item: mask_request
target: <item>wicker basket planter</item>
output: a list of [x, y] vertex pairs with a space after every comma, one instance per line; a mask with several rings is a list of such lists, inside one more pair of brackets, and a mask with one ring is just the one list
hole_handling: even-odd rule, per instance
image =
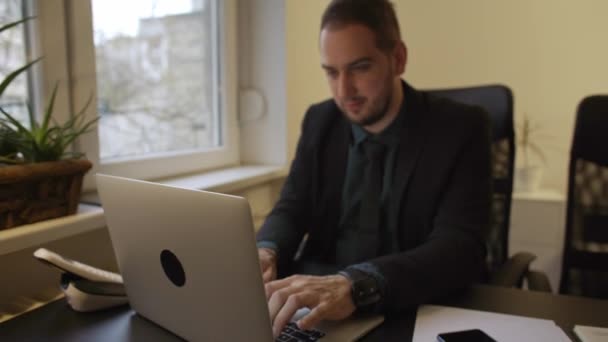
[[73, 214], [77, 211], [82, 185], [83, 175], [93, 166], [89, 160], [63, 160], [52, 162], [45, 162], [20, 165], [0, 166], [0, 230], [21, 225]]

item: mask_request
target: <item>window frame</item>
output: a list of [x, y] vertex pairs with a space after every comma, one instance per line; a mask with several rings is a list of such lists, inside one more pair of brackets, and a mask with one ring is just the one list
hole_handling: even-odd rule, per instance
[[[216, 62], [221, 61], [219, 72], [215, 73], [218, 79], [219, 113], [214, 114], [219, 117], [221, 146], [203, 150], [191, 151], [168, 152], [148, 157], [125, 158], [102, 163], [99, 156], [99, 144], [97, 128], [82, 137], [75, 143], [74, 150], [85, 153], [87, 158], [93, 163], [93, 168], [84, 179], [83, 190], [95, 190], [94, 176], [97, 172], [120, 176], [147, 180], [160, 179], [224, 167], [239, 165], [239, 129], [237, 119], [238, 76], [236, 67], [237, 63], [237, 0], [217, 0], [216, 20], [218, 20], [219, 34], [213, 34], [218, 40], [219, 54], [215, 54]], [[54, 117], [59, 122], [67, 120], [69, 114], [80, 110], [92, 94], [93, 99], [85, 115], [87, 120], [92, 119], [97, 115], [95, 52], [93, 37], [93, 24], [91, 0], [47, 0], [37, 1], [34, 10], [37, 17], [39, 55], [44, 56], [40, 70], [40, 82], [43, 98], [47, 98], [58, 80], [59, 88]]]

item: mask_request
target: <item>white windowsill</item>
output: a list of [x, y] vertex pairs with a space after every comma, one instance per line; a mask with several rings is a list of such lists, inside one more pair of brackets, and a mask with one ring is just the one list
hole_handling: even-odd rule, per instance
[[241, 166], [218, 170], [190, 176], [167, 179], [160, 181], [160, 183], [178, 187], [198, 189], [225, 193], [232, 192], [269, 181], [287, 176], [287, 169], [281, 166], [253, 165], [255, 166]]
[[102, 207], [80, 204], [77, 214], [21, 226], [0, 231], [0, 256], [55, 240], [100, 228], [105, 226], [105, 219], [103, 216], [103, 211]]
[[[74, 235], [105, 227], [105, 219], [103, 215], [103, 208], [94, 205], [80, 204], [77, 214], [0, 231], [0, 256]], [[279, 166], [240, 166], [184, 177], [164, 180], [159, 183], [180, 187], [221, 192], [232, 192], [286, 176], [287, 168]]]

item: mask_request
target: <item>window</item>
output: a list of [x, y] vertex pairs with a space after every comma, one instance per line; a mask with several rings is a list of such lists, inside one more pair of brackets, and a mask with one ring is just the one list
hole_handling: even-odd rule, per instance
[[[0, 80], [2, 80], [9, 74], [28, 62], [26, 50], [25, 24], [20, 24], [2, 32], [0, 35]], [[27, 71], [16, 78], [5, 91], [0, 100], [0, 106], [6, 111], [25, 124], [29, 124], [27, 107], [28, 97], [28, 92]], [[24, 17], [23, 12], [23, 5], [21, 0], [5, 0], [0, 2], [0, 26], [17, 21]]]
[[101, 162], [121, 158], [138, 157], [178, 151], [198, 150], [221, 146], [218, 83], [218, 47], [214, 22], [216, 2], [209, 0], [192, 1], [188, 0], [147, 0], [135, 2], [125, 2], [121, 0], [93, 0], [92, 4], [97, 83], [97, 108], [101, 118], [99, 124], [99, 146]]
[[[235, 0], [142, 0], [134, 2], [114, 0], [84, 0], [74, 1], [57, 0], [53, 1], [37, 1], [42, 48], [40, 53], [44, 55], [45, 93], [49, 93], [49, 80], [64, 78], [69, 112], [76, 112], [85, 104], [90, 96], [94, 95], [96, 106], [87, 109], [88, 118], [100, 117], [96, 130], [80, 140], [77, 148], [85, 153], [94, 163], [94, 169], [85, 180], [85, 189], [94, 187], [93, 173], [100, 172], [142, 179], [155, 179], [238, 163], [238, 134], [235, 103], [237, 85], [235, 67]], [[65, 27], [56, 24], [61, 21], [63, 15], [66, 23]], [[51, 45], [50, 41], [61, 39], [61, 43]], [[62, 2], [65, 6], [57, 6], [56, 2]]]

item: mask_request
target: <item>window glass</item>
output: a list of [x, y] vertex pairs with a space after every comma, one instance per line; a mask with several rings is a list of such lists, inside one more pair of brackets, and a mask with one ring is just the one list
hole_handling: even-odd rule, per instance
[[217, 61], [217, 39], [216, 0], [92, 0], [97, 79], [98, 111], [101, 117], [99, 124], [99, 145], [101, 160], [129, 159], [169, 153], [200, 150], [218, 146], [221, 138], [218, 92]]
[[[4, 79], [10, 73], [27, 63], [26, 44], [24, 24], [22, 24], [8, 29], [0, 33], [0, 81]], [[25, 124], [29, 123], [28, 116], [28, 90], [27, 73], [25, 72], [13, 80], [0, 99], [0, 106], [7, 112], [18, 119]], [[2, 0], [0, 3], [0, 27], [23, 18], [22, 0]]]

